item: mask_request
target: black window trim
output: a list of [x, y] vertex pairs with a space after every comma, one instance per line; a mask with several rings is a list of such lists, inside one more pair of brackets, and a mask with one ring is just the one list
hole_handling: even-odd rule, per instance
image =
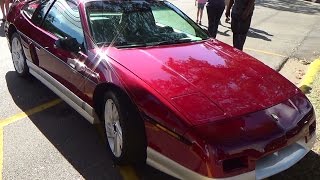
[[[86, 39], [85, 35], [86, 36], [83, 28], [84, 26], [83, 27], [82, 14], [81, 15], [80, 10], [79, 6], [75, 0], [59, 0], [62, 1], [68, 1], [75, 4], [77, 7], [79, 12], [80, 20], [82, 28], [83, 38], [84, 38], [83, 42], [84, 50], [83, 48], [82, 53], [86, 54], [87, 55], [88, 48], [87, 46]], [[57, 37], [56, 35], [49, 31], [43, 28], [43, 25], [46, 18], [48, 14], [52, 8], [53, 6], [56, 2], [56, 1], [60, 1], [58, 0], [51, 0], [53, 1], [49, 8], [45, 14], [45, 15], [40, 24], [39, 27], [45, 31], [50, 33], [54, 36]]]

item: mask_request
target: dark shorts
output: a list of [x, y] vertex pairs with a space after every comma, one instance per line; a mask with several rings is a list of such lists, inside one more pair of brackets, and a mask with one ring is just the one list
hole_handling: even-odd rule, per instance
[[198, 3], [198, 9], [204, 9], [205, 3]]

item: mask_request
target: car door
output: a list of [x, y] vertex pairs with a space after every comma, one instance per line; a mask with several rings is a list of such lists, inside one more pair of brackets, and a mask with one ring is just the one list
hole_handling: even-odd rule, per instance
[[[86, 79], [82, 72], [85, 68], [84, 62], [87, 58], [84, 39], [84, 34], [82, 28], [79, 11], [77, 6], [74, 2], [67, 0], [56, 0], [45, 15], [40, 26], [41, 30], [34, 38], [39, 43], [34, 44], [39, 63], [39, 67], [45, 71], [67, 89], [71, 91], [78, 96], [82, 97], [82, 90]], [[78, 52], [73, 52], [60, 48], [55, 45], [56, 41], [64, 38], [74, 38], [81, 47]], [[81, 64], [82, 68], [79, 68], [79, 64]]]
[[20, 36], [24, 51], [27, 61], [31, 61], [33, 64], [38, 65], [38, 58], [36, 55], [36, 50], [34, 45], [39, 43], [41, 40], [42, 34], [45, 33], [41, 30], [40, 26], [44, 17], [46, 13], [49, 9], [54, 1], [55, 0], [37, 0], [33, 1], [27, 2], [26, 3], [22, 8], [20, 12], [20, 15], [16, 18], [15, 23], [17, 27]]

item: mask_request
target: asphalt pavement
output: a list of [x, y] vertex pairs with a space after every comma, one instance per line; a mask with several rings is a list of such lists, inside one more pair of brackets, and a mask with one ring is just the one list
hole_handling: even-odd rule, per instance
[[[11, 57], [3, 31], [3, 26], [1, 22], [0, 28], [0, 121], [8, 119], [8, 125], [0, 127], [0, 173], [3, 179], [111, 179], [124, 179], [121, 167], [114, 166], [109, 156], [105, 150], [105, 146], [96, 129], [70, 107], [62, 102], [43, 111], [40, 106], [57, 98], [51, 91], [34, 78], [23, 78], [17, 77], [12, 64]], [[245, 51], [271, 67], [278, 70], [288, 58], [295, 57], [312, 61], [319, 54], [320, 40], [320, 8], [319, 4], [297, 0], [257, 0], [256, 7], [250, 32], [245, 47]], [[194, 5], [194, 0], [170, 0], [195, 20], [196, 9]], [[222, 18], [222, 24], [219, 28], [218, 39], [232, 46], [232, 33], [230, 29], [230, 24], [226, 24]], [[169, 180], [173, 178], [149, 167], [147, 167], [141, 179], [164, 179]], [[20, 114], [35, 107], [39, 107], [40, 111], [31, 115]], [[203, 26], [207, 25], [206, 14], [203, 18]]]

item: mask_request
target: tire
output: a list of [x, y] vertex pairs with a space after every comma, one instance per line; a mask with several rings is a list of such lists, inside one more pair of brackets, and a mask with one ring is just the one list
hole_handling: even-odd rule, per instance
[[116, 164], [123, 165], [127, 164], [136, 165], [140, 166], [145, 164], [146, 160], [146, 140], [144, 123], [135, 107], [127, 97], [113, 91], [107, 91], [104, 96], [102, 115], [102, 121], [107, 148], [115, 163]]
[[19, 35], [15, 32], [16, 33], [13, 33], [10, 43], [11, 41], [11, 52], [13, 64], [16, 72], [19, 76], [24, 77], [28, 76], [29, 74], [29, 69], [26, 63], [26, 59], [21, 42]]

